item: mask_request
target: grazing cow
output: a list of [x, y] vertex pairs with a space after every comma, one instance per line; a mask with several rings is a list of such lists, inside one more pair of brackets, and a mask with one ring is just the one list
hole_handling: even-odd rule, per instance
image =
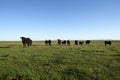
[[50, 39], [49, 41], [48, 39], [48, 43], [50, 46], [52, 41]]
[[90, 40], [86, 40], [86, 44], [90, 44], [91, 41]]
[[23, 47], [26, 47], [27, 44], [28, 47], [32, 45], [32, 40], [30, 38], [20, 37], [22, 39]]
[[32, 46], [32, 40], [30, 38], [26, 38], [28, 41], [30, 46]]
[[45, 44], [47, 45], [51, 45], [51, 42], [53, 41], [49, 40], [45, 40]]
[[63, 43], [62, 44], [66, 45], [66, 40], [65, 40], [61, 42]]
[[110, 45], [113, 43], [111, 41], [106, 41], [104, 42], [106, 47], [107, 44]]
[[61, 44], [61, 40], [59, 38], [57, 41], [60, 46]]
[[67, 41], [67, 45], [70, 45], [70, 41], [68, 39]]
[[83, 45], [84, 42], [83, 41], [79, 41], [79, 44], [82, 45]]
[[46, 46], [48, 43], [48, 41], [46, 39], [45, 42]]
[[78, 40], [76, 40], [74, 41], [75, 45], [78, 45]]

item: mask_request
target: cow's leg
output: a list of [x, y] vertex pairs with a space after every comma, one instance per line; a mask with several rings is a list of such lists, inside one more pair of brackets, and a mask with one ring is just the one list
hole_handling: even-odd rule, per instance
[[28, 48], [30, 45], [28, 42], [27, 44]]

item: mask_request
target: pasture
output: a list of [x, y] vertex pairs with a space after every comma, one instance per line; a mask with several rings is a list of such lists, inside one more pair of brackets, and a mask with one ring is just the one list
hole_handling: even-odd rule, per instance
[[113, 41], [111, 46], [109, 45], [105, 46], [103, 41], [91, 41], [91, 44], [89, 45], [84, 44], [82, 45], [74, 45], [73, 41], [70, 46], [63, 45], [57, 45], [56, 41], [52, 42], [52, 44], [51, 46], [47, 45], [45, 45], [43, 41], [33, 41], [33, 46], [28, 47], [24, 48], [22, 47], [22, 43], [18, 41], [1, 41], [0, 44], [0, 80], [120, 80], [120, 41]]

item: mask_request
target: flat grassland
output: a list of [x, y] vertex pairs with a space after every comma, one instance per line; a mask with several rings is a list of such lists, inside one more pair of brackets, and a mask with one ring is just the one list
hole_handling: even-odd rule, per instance
[[83, 44], [81, 47], [81, 45], [77, 46], [72, 42], [70, 46], [62, 45], [57, 45], [56, 41], [53, 42], [51, 46], [44, 45], [44, 42], [40, 41], [33, 41], [33, 46], [28, 47], [24, 48], [22, 47], [22, 43], [18, 41], [1, 41], [0, 44], [0, 80], [120, 80], [120, 41], [112, 41], [112, 45], [110, 47], [109, 45], [105, 46], [103, 41], [92, 41], [90, 45]]

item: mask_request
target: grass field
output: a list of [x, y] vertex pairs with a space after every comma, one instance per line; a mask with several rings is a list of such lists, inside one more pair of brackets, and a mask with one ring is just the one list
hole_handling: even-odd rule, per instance
[[104, 45], [103, 41], [91, 41], [93, 42], [89, 45], [75, 46], [73, 43], [69, 46], [61, 45], [56, 45], [56, 42], [54, 42], [51, 46], [47, 46], [43, 44], [45, 43], [41, 41], [37, 41], [33, 42], [33, 46], [32, 46], [28, 48], [23, 48], [21, 42], [13, 41], [9, 41], [3, 42], [1, 40], [0, 45], [0, 80], [120, 80], [120, 41], [113, 41], [112, 45], [110, 46], [104, 46]]

